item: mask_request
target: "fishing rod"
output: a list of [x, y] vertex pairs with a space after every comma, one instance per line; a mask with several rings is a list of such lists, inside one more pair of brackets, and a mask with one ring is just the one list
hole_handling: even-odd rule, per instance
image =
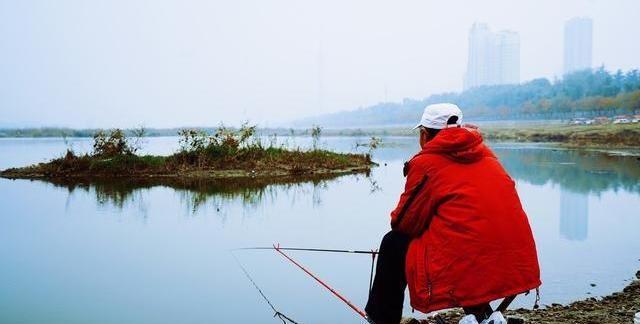
[[[277, 248], [283, 251], [299, 251], [320, 252], [343, 253], [363, 254], [376, 255], [380, 253], [375, 250], [369, 250], [371, 251], [363, 250], [355, 250], [333, 249], [306, 248], [292, 247], [279, 247]], [[275, 246], [271, 247], [254, 247], [236, 248], [231, 251], [246, 250], [276, 250]]]
[[[369, 292], [371, 292], [373, 280], [375, 261], [376, 256], [380, 254], [377, 250], [372, 250], [368, 251], [364, 250], [356, 250], [334, 249], [306, 248], [292, 247], [278, 247], [279, 250], [286, 251], [297, 251], [320, 252], [341, 253], [362, 254], [366, 254], [371, 255], [372, 259], [371, 266], [369, 288]], [[230, 251], [247, 250], [275, 250], [275, 247], [246, 247], [244, 248], [237, 248]]]
[[365, 312], [356, 306], [334, 289], [302, 265], [282, 251], [300, 251], [319, 252], [342, 253], [360, 254], [371, 255], [372, 260], [369, 287], [369, 293], [371, 292], [373, 280], [374, 265], [376, 256], [380, 254], [377, 250], [369, 250], [371, 251], [361, 250], [331, 249], [308, 248], [292, 247], [282, 247], [278, 244], [275, 244], [270, 247], [249, 247], [232, 249], [230, 251], [236, 261], [247, 277], [272, 309], [277, 317], [284, 321], [287, 320], [293, 323], [297, 323], [275, 309], [275, 308], [263, 293], [236, 258], [234, 252], [244, 250], [274, 250], [291, 262], [310, 276], [343, 302], [369, 323], [372, 323], [367, 316]]
[[273, 249], [279, 253], [285, 258], [302, 270], [323, 286], [330, 291], [333, 295], [337, 297], [369, 323], [372, 323], [367, 316], [365, 312], [356, 306], [343, 296], [337, 291], [322, 280], [302, 265], [293, 259], [283, 252], [283, 249], [279, 247], [279, 244], [274, 244], [272, 249]]

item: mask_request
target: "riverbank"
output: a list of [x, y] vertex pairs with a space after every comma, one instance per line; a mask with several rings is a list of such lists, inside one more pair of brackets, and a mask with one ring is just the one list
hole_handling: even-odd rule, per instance
[[[553, 304], [548, 307], [536, 310], [524, 309], [520, 309], [510, 310], [506, 312], [506, 316], [517, 317], [525, 320], [525, 323], [534, 323], [557, 324], [565, 323], [580, 324], [591, 324], [595, 323], [602, 324], [632, 323], [634, 314], [640, 311], [640, 270], [636, 274], [636, 279], [621, 291], [601, 298], [590, 298], [585, 300], [577, 301], [567, 305]], [[458, 309], [441, 314], [448, 323], [457, 323], [463, 315]]]
[[[524, 124], [520, 125], [516, 123], [504, 124], [495, 124], [488, 123], [478, 125], [480, 131], [486, 140], [501, 142], [557, 143], [563, 146], [572, 147], [595, 148], [629, 148], [636, 149], [640, 148], [640, 123], [589, 125], [570, 125], [553, 123], [548, 125], [532, 124]], [[401, 128], [393, 128], [334, 130], [325, 130], [325, 135], [350, 136], [416, 136], [417, 131], [409, 129], [411, 127]]]
[[616, 124], [594, 125], [565, 125], [549, 126], [527, 127], [523, 128], [515, 127], [482, 128], [481, 130], [485, 138], [489, 140], [500, 141], [535, 142], [551, 142], [574, 147], [640, 148], [640, 123], [632, 124]]

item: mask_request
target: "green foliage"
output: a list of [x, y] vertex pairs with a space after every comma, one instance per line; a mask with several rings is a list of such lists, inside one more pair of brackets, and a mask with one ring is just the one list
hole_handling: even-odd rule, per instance
[[[271, 137], [268, 146], [264, 146], [259, 138], [255, 136], [256, 127], [245, 123], [239, 129], [231, 128], [220, 125], [211, 135], [201, 130], [187, 129], [178, 131], [180, 148], [175, 154], [168, 156], [144, 156], [136, 155], [142, 138], [145, 134], [144, 129], [138, 130], [134, 139], [127, 137], [122, 130], [99, 131], [94, 134], [93, 153], [77, 156], [69, 149], [64, 157], [34, 166], [11, 171], [28, 175], [39, 174], [43, 177], [79, 177], [94, 178], [98, 177], [155, 176], [216, 177], [253, 176], [259, 172], [263, 175], [276, 176], [311, 174], [317, 171], [321, 173], [363, 171], [373, 164], [368, 156], [361, 154], [340, 154], [317, 149], [306, 151], [288, 149], [282, 145], [278, 146], [275, 135]], [[316, 142], [321, 132], [318, 126], [314, 134]]]
[[116, 156], [106, 159], [91, 159], [89, 163], [88, 169], [96, 173], [100, 173], [119, 174], [124, 175], [133, 173], [137, 171], [147, 170], [160, 167], [164, 165], [166, 158], [161, 156], [139, 156], [131, 154], [132, 155], [122, 155]]
[[199, 152], [203, 151], [206, 146], [208, 139], [207, 133], [203, 131], [194, 129], [182, 129], [178, 131], [180, 150], [186, 153]]
[[195, 164], [200, 166], [204, 166], [216, 163], [228, 162], [232, 160], [245, 160], [262, 156], [265, 153], [261, 141], [255, 137], [256, 127], [245, 122], [237, 129], [230, 128], [223, 125], [219, 126], [211, 136], [204, 131], [192, 129], [183, 129], [178, 132], [180, 145], [180, 151], [174, 156], [177, 162], [183, 164]]
[[[134, 155], [139, 149], [138, 142], [132, 143], [125, 135], [121, 129], [112, 129], [114, 130], [106, 131], [100, 130], [95, 133], [93, 137], [94, 141], [93, 146], [93, 155], [97, 157], [112, 157], [126, 155]], [[142, 131], [141, 136], [144, 136], [144, 131]]]
[[336, 127], [350, 127], [362, 125], [372, 125], [413, 124], [420, 117], [426, 105], [441, 102], [449, 102], [457, 104], [463, 109], [465, 116], [476, 120], [515, 119], [534, 119], [586, 117], [604, 115], [613, 115], [640, 111], [640, 70], [632, 70], [625, 73], [619, 70], [612, 74], [601, 67], [593, 70], [576, 71], [552, 82], [544, 78], [535, 79], [521, 84], [485, 86], [470, 89], [460, 93], [446, 93], [433, 95], [421, 100], [405, 99], [400, 103], [386, 102], [353, 111], [336, 113], [313, 119], [308, 121]]

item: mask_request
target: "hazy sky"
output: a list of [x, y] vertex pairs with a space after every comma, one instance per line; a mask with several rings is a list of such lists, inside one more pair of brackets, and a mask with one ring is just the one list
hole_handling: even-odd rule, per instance
[[300, 117], [341, 110], [349, 110], [387, 100], [398, 101], [404, 98], [422, 98], [433, 93], [460, 90], [467, 59], [468, 31], [474, 21], [487, 22], [493, 30], [511, 29], [521, 34], [521, 77], [523, 81], [542, 76], [552, 78], [562, 72], [563, 23], [573, 16], [588, 16], [594, 19], [594, 66], [604, 63], [608, 70], [640, 68], [640, 0], [425, 1], [304, 1], [300, 0], [212, 1], [54, 1], [0, 0], [0, 126], [130, 127], [141, 124], [151, 127], [216, 125], [221, 121], [234, 124], [246, 119], [265, 125], [273, 125]]

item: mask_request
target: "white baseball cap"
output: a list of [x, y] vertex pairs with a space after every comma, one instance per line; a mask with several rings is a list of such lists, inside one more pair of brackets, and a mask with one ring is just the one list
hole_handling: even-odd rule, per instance
[[425, 107], [424, 112], [421, 119], [419, 124], [414, 127], [414, 129], [421, 127], [436, 129], [443, 129], [448, 127], [447, 123], [450, 117], [457, 116], [458, 118], [455, 125], [461, 125], [463, 116], [462, 112], [458, 106], [454, 104], [448, 103], [439, 103], [437, 104], [432, 104]]

